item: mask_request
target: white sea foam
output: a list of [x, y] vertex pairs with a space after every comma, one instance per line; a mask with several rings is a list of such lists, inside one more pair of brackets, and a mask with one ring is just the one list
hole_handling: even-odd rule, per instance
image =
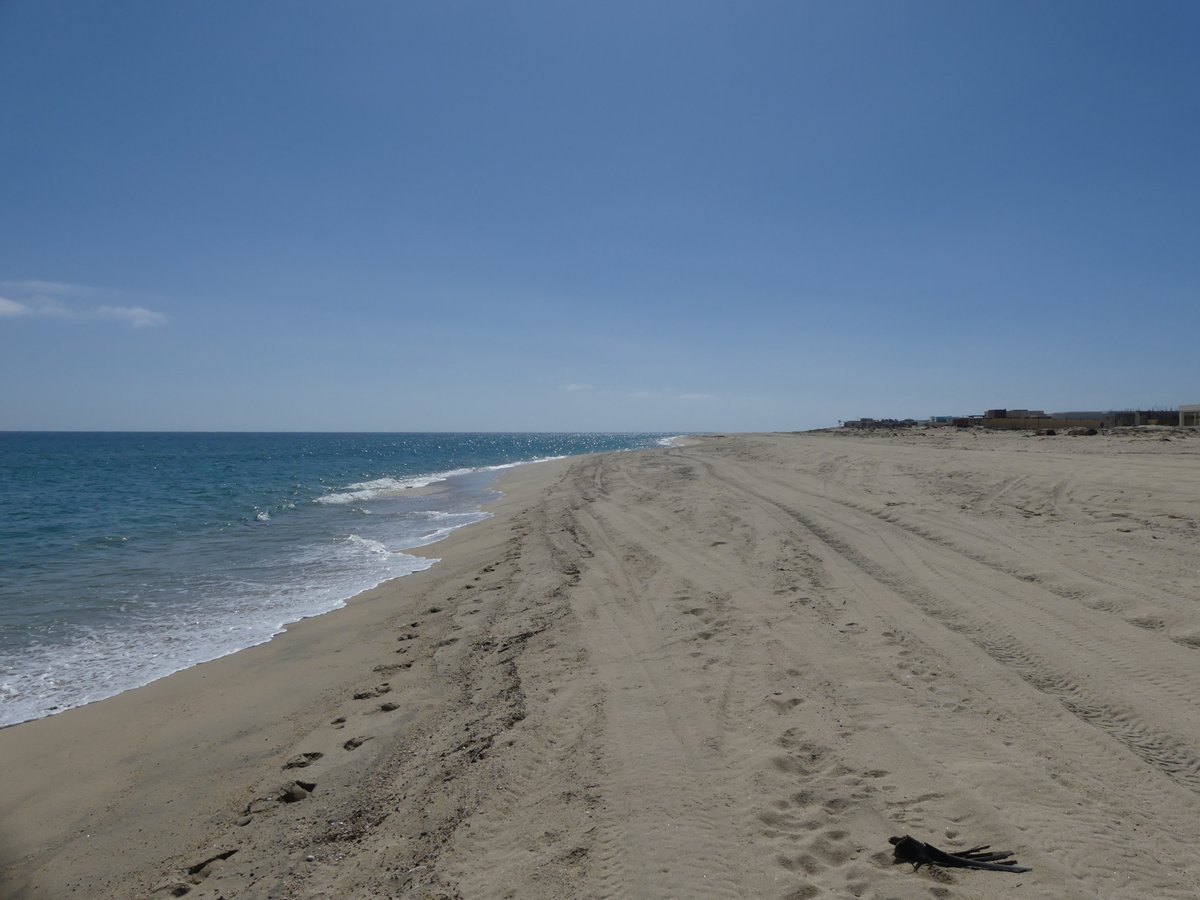
[[324, 504], [343, 504], [383, 497], [398, 496], [412, 489], [424, 487], [446, 480], [457, 475], [467, 474], [475, 470], [467, 467], [443, 472], [399, 479], [387, 477], [347, 485], [344, 489], [316, 498], [316, 502]]
[[453, 520], [468, 519], [471, 521], [478, 521], [479, 511], [461, 512], [457, 512], [438, 510], [421, 510], [413, 514], [425, 519], [440, 520]]
[[349, 598], [393, 578], [421, 571], [439, 560], [415, 556], [403, 550], [436, 543], [458, 529], [491, 516], [478, 509], [462, 511], [432, 509], [413, 511], [400, 521], [408, 526], [392, 536], [401, 548], [395, 550], [376, 537], [356, 533], [295, 547], [259, 576], [240, 577], [228, 572], [213, 577], [211, 585], [193, 584], [187, 589], [194, 601], [161, 603], [141, 598], [127, 610], [123, 605], [120, 623], [76, 628], [69, 642], [50, 641], [24, 648], [18, 658], [0, 653], [0, 727], [48, 715], [103, 699], [161, 678], [172, 673], [270, 640], [290, 623], [342, 607]]
[[529, 460], [518, 461], [509, 463], [484, 467], [479, 471], [498, 471], [536, 463], [545, 462], [567, 458], [566, 455], [551, 456], [541, 457]]
[[[376, 478], [326, 487], [316, 502], [294, 502], [313, 482], [300, 480], [275, 492], [251, 491], [252, 504], [235, 513], [191, 468], [180, 474], [196, 481], [196, 525], [204, 515], [213, 526], [177, 542], [135, 520], [114, 527], [112, 518], [97, 518], [86, 534], [94, 577], [74, 579], [63, 575], [64, 596], [79, 597], [79, 606], [61, 605], [49, 617], [22, 619], [21, 639], [5, 641], [0, 631], [0, 726], [36, 718], [117, 694], [177, 671], [267, 641], [292, 622], [342, 607], [349, 598], [384, 581], [424, 569], [437, 562], [403, 551], [433, 543], [490, 515], [478, 507], [491, 497], [488, 475], [529, 463], [565, 458], [557, 455], [476, 468], [459, 468], [419, 475]], [[464, 475], [443, 489], [419, 490]], [[49, 557], [42, 565], [53, 577], [55, 561]], [[157, 521], [162, 512], [151, 508], [149, 521]], [[210, 472], [220, 483], [224, 470]], [[289, 501], [282, 491], [298, 489]], [[554, 444], [542, 444], [539, 449], [558, 450]], [[173, 500], [162, 509], [177, 509]]]
[[[75, 628], [70, 643], [37, 643], [23, 648], [19, 656], [0, 654], [0, 727], [52, 714], [109, 697], [189, 667], [262, 643], [285, 630], [288, 624], [342, 607], [349, 598], [393, 578], [428, 568], [439, 560], [389, 550], [379, 541], [352, 535], [323, 548], [309, 548], [293, 557], [296, 567], [308, 573], [321, 573], [337, 557], [353, 557], [360, 565], [351, 571], [341, 566], [342, 577], [335, 581], [299, 581], [272, 585], [251, 581], [226, 581], [224, 596], [206, 597], [200, 602], [179, 605], [170, 617], [161, 617], [161, 607], [152, 615], [127, 615], [117, 624]], [[364, 559], [374, 559], [373, 565], [361, 565]]]
[[459, 476], [480, 472], [494, 472], [531, 464], [566, 458], [565, 454], [475, 468], [465, 467], [436, 473], [400, 478], [386, 477], [347, 485], [343, 488], [314, 499], [319, 504], [347, 504], [359, 501], [401, 496], [414, 489], [425, 487]]
[[393, 553], [382, 542], [364, 537], [351, 533], [345, 541], [357, 550], [383, 557], [389, 556]]

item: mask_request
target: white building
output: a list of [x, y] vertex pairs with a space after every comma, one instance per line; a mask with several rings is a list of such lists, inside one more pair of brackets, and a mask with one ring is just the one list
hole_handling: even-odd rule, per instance
[[1179, 408], [1179, 426], [1200, 426], [1200, 404], [1191, 404], [1189, 405], [1181, 405]]

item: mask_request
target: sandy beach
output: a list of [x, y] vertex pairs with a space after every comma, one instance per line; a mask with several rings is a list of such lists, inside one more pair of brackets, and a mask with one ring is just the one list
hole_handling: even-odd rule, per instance
[[[259, 898], [374, 897], [1195, 898], [1200, 888], [1200, 433], [1164, 428], [1075, 437], [949, 430], [708, 436], [674, 448], [563, 459], [505, 472], [493, 517], [425, 550], [442, 562], [360, 596], [342, 610], [297, 624], [275, 640], [86, 707], [0, 731], [0, 896], [7, 898], [128, 897]], [[889, 836], [906, 833], [951, 852], [983, 844], [1014, 852], [1028, 874], [893, 865]]]

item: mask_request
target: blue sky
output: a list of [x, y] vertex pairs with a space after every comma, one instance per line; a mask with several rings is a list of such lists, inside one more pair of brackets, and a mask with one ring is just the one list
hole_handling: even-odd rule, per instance
[[1192, 2], [602, 2], [121, 2], [0, 1], [0, 428], [335, 430], [770, 430], [828, 426], [843, 418], [968, 413], [999, 406], [1075, 409], [1200, 402], [1200, 6]]

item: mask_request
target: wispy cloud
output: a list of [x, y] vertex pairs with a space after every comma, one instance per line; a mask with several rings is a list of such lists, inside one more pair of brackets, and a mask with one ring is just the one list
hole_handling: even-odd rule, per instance
[[13, 317], [29, 315], [32, 313], [32, 309], [24, 304], [18, 302], [4, 297], [0, 297], [0, 317]]
[[30, 279], [19, 281], [10, 281], [4, 282], [5, 286], [30, 292], [35, 294], [52, 296], [83, 295], [94, 293], [97, 289], [87, 285], [74, 284], [63, 282]]
[[559, 390], [570, 393], [589, 392], [609, 397], [625, 397], [637, 400], [648, 400], [669, 402], [692, 403], [716, 401], [721, 399], [719, 395], [704, 392], [682, 391], [670, 388], [660, 389], [648, 389], [638, 388], [631, 390], [601, 386], [597, 387], [589, 383], [572, 382], [559, 385]]
[[165, 314], [140, 305], [126, 305], [137, 297], [129, 292], [78, 284], [38, 280], [0, 281], [0, 317], [49, 317], [74, 320], [99, 319], [117, 320], [138, 329], [166, 324], [167, 318]]
[[683, 392], [672, 390], [651, 390], [639, 389], [630, 392], [629, 396], [634, 399], [676, 401], [681, 402], [700, 402], [711, 401], [719, 399], [717, 395], [698, 392]]
[[133, 307], [117, 306], [101, 306], [96, 309], [96, 314], [101, 317], [117, 319], [125, 321], [137, 328], [159, 325], [166, 323], [166, 316], [161, 313], [138, 306]]
[[[37, 296], [24, 298], [20, 301], [0, 296], [0, 316], [16, 317], [21, 316], [49, 316], [63, 318], [71, 317], [73, 312], [61, 302], [52, 298]], [[5, 289], [12, 294], [11, 290], [6, 284]]]

